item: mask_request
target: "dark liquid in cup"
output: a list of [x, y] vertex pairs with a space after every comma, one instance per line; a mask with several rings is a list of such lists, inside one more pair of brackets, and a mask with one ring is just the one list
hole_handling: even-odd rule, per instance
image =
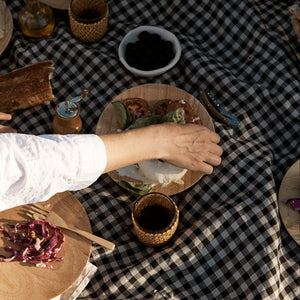
[[95, 19], [101, 16], [100, 14], [95, 11], [89, 9], [81, 11], [78, 15], [81, 19], [92, 20], [90, 19]]
[[145, 229], [152, 230], [160, 230], [168, 226], [171, 222], [173, 218], [171, 211], [164, 207], [159, 205], [152, 205], [142, 209], [136, 219], [137, 219], [138, 224]]

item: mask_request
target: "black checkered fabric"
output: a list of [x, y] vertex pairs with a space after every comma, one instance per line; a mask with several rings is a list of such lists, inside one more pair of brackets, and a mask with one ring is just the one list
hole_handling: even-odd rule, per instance
[[[222, 165], [216, 168], [212, 175], [204, 177], [191, 188], [173, 197], [180, 210], [179, 228], [170, 244], [159, 250], [145, 247], [137, 241], [130, 218], [132, 205], [136, 197], [120, 187], [106, 175], [101, 176], [96, 183], [86, 189], [75, 193], [87, 211], [94, 233], [117, 243], [114, 251], [107, 251], [97, 245], [93, 246], [90, 261], [98, 267], [98, 271], [78, 299], [242, 299], [295, 300], [300, 298], [299, 247], [286, 231], [280, 219], [277, 195], [281, 181], [286, 171], [300, 156], [300, 126], [299, 121], [300, 85], [299, 67], [300, 41], [292, 29], [287, 8], [291, 3], [286, 1], [233, 0], [229, 1], [132, 0], [108, 1], [110, 9], [108, 31], [102, 40], [89, 46], [82, 44], [71, 35], [66, 11], [55, 11], [58, 19], [52, 38], [33, 43], [23, 39], [17, 24], [17, 15], [23, 2], [6, 1], [13, 15], [15, 27], [9, 46], [1, 56], [0, 67], [1, 74], [34, 62], [50, 59], [54, 61], [55, 70], [51, 83], [56, 99], [49, 104], [15, 112], [10, 125], [24, 133], [39, 134], [51, 133], [55, 105], [66, 98], [78, 95], [83, 87], [90, 89], [89, 99], [81, 102], [81, 116], [83, 120], [83, 133], [93, 133], [100, 115], [107, 103], [120, 93], [134, 86], [147, 83], [163, 83], [179, 87], [199, 99], [199, 88], [214, 92], [226, 110], [235, 115], [241, 121], [238, 128], [232, 128], [215, 120], [214, 124], [224, 150]], [[130, 30], [140, 25], [162, 26], [175, 34], [181, 43], [182, 55], [178, 64], [167, 73], [151, 78], [136, 77], [123, 68], [117, 56], [117, 48], [123, 36]]]

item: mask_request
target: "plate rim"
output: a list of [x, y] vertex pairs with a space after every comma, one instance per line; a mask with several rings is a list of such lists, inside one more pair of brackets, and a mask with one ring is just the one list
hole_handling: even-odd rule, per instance
[[0, 40], [0, 56], [1, 56], [3, 52], [4, 52], [8, 45], [11, 39], [13, 31], [13, 20], [12, 15], [8, 6], [6, 4], [6, 20], [8, 20], [7, 25], [8, 29], [5, 36], [1, 39]]

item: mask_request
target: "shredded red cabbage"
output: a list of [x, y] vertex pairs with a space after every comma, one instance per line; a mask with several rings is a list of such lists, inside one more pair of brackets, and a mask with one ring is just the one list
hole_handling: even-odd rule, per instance
[[289, 205], [293, 210], [300, 212], [300, 198], [291, 198], [286, 200], [285, 199], [284, 203]]
[[39, 267], [53, 268], [52, 266], [47, 262], [62, 261], [63, 257], [55, 257], [61, 251], [63, 243], [65, 242], [65, 237], [61, 230], [48, 222], [39, 220], [36, 220], [21, 224], [19, 223], [9, 226], [14, 229], [12, 235], [1, 226], [0, 227], [0, 233], [2, 233], [7, 240], [13, 242], [19, 249], [17, 250], [7, 245], [4, 249], [12, 254], [8, 257], [0, 255], [0, 262], [4, 262], [19, 261], [32, 263]]

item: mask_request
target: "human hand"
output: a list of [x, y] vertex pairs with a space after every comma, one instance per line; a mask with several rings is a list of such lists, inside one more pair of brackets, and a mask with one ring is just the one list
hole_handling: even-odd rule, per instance
[[[0, 125], [0, 133], [15, 133], [18, 131], [8, 126]], [[11, 114], [7, 114], [7, 113], [0, 112], [0, 120], [11, 120], [12, 117]]]
[[300, 37], [300, 6], [297, 4], [290, 6], [288, 9], [291, 14], [292, 14], [291, 23], [293, 28], [295, 32], [299, 39]]
[[165, 153], [162, 158], [166, 161], [177, 166], [189, 169], [189, 170], [200, 171], [206, 174], [211, 174], [213, 171], [213, 167], [221, 164], [221, 157], [223, 150], [218, 144], [220, 142], [220, 138], [218, 134], [210, 130], [206, 127], [192, 124], [180, 125], [172, 123], [169, 123], [167, 128], [168, 134], [168, 139], [165, 139]]
[[125, 131], [117, 134], [104, 135], [100, 136], [105, 145], [107, 156], [107, 162], [105, 172], [107, 172], [142, 161], [154, 159], [161, 159], [179, 167], [195, 171], [199, 171], [205, 174], [212, 174], [214, 166], [218, 166], [221, 162], [221, 155], [223, 151], [219, 145], [220, 139], [219, 135], [203, 126], [192, 124], [188, 124], [182, 125], [174, 123], [163, 123], [165, 124], [153, 125], [142, 128]]

